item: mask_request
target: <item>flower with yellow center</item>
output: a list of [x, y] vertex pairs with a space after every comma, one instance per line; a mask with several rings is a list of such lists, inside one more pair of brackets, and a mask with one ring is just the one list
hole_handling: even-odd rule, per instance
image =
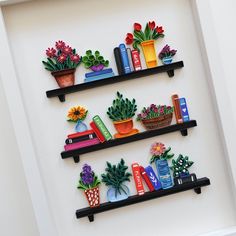
[[66, 116], [70, 119], [68, 121], [78, 122], [76, 121], [80, 120], [84, 120], [86, 118], [87, 114], [88, 111], [83, 107], [81, 106], [76, 106], [78, 107], [73, 107], [68, 111], [68, 115]]
[[160, 156], [164, 153], [166, 149], [164, 144], [162, 143], [156, 142], [152, 144], [151, 149], [151, 151], [150, 149], [152, 155], [156, 156]]

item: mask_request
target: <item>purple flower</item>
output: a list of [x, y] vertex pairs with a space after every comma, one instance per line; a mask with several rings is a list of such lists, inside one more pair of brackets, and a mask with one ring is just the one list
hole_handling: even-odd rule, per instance
[[86, 164], [83, 166], [83, 170], [81, 174], [81, 177], [84, 184], [88, 184], [88, 185], [93, 183], [94, 179], [94, 174], [91, 168], [92, 167]]

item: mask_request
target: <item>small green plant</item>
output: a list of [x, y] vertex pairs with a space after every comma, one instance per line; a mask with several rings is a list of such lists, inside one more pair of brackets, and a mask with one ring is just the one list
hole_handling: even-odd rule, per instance
[[112, 106], [108, 108], [107, 115], [108, 113], [109, 118], [113, 120], [114, 121], [119, 121], [126, 120], [133, 117], [134, 116], [136, 111], [137, 111], [137, 107], [135, 99], [131, 99], [133, 100], [131, 101], [127, 98], [124, 99], [122, 94], [118, 92], [117, 93], [117, 97], [113, 102]]
[[173, 172], [174, 177], [179, 178], [177, 177], [182, 177], [188, 175], [189, 175], [188, 167], [189, 169], [193, 164], [195, 162], [189, 161], [189, 157], [188, 156], [184, 156], [181, 154], [180, 153], [178, 157], [175, 161], [173, 158], [172, 162], [172, 166], [170, 167]]
[[115, 195], [117, 195], [117, 191], [120, 195], [122, 190], [125, 194], [127, 194], [123, 187], [122, 188], [122, 183], [126, 181], [130, 181], [130, 177], [133, 175], [131, 173], [127, 172], [128, 166], [125, 165], [125, 162], [122, 158], [121, 160], [117, 165], [113, 165], [109, 162], [107, 162], [107, 166], [105, 170], [107, 172], [101, 175], [102, 179], [102, 182], [104, 182], [106, 186], [111, 186], [115, 188]]
[[93, 66], [95, 67], [103, 65], [101, 66], [106, 67], [109, 65], [109, 61], [104, 59], [104, 57], [100, 55], [100, 52], [99, 51], [95, 51], [94, 56], [91, 50], [87, 50], [86, 53], [86, 55], [82, 57], [82, 61], [87, 69], [93, 67]]

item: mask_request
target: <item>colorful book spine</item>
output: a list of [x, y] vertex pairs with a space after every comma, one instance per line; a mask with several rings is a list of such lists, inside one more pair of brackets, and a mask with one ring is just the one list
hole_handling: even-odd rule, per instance
[[130, 67], [131, 72], [135, 71], [134, 70], [132, 59], [131, 49], [129, 48], [127, 48], [127, 53]]
[[65, 151], [73, 150], [78, 149], [85, 147], [92, 146], [92, 145], [99, 144], [100, 142], [98, 138], [96, 138], [94, 139], [88, 140], [75, 143], [71, 144], [68, 144], [64, 146]]
[[95, 76], [87, 78], [84, 79], [84, 82], [90, 82], [99, 80], [113, 77], [114, 75], [114, 73], [112, 72], [110, 73], [108, 73]]
[[93, 133], [95, 132], [91, 129], [89, 130], [87, 130], [83, 132], [79, 132], [71, 134], [70, 134], [66, 137], [71, 138], [75, 138], [80, 137], [86, 135], [88, 135]]
[[125, 74], [122, 63], [121, 55], [119, 47], [115, 47], [117, 48], [114, 48], [114, 55], [116, 63], [117, 69], [119, 75]]
[[85, 77], [87, 78], [99, 75], [113, 72], [112, 68], [108, 68], [100, 71], [96, 71], [94, 72], [85, 73]]
[[156, 175], [152, 167], [150, 166], [149, 166], [145, 168], [145, 170], [147, 174], [148, 175], [150, 180], [152, 183], [155, 190], [157, 190], [161, 189], [161, 184]]
[[141, 166], [139, 167], [141, 175], [143, 178], [148, 188], [151, 192], [155, 190], [153, 185], [148, 176], [143, 166]]
[[186, 99], [184, 98], [179, 98], [180, 109], [181, 111], [183, 122], [186, 122], [190, 120], [189, 114], [187, 106]]
[[65, 140], [66, 145], [67, 144], [70, 144], [78, 142], [92, 139], [97, 137], [95, 133], [93, 133], [91, 134], [85, 135], [80, 137], [74, 138], [70, 138]]
[[135, 183], [136, 188], [138, 195], [143, 195], [145, 193], [142, 181], [142, 178], [140, 173], [140, 169], [138, 163], [133, 163], [132, 166], [132, 170]]
[[138, 50], [132, 50], [131, 53], [133, 65], [135, 71], [138, 71], [142, 69], [140, 57]]
[[98, 115], [97, 115], [93, 117], [93, 120], [99, 130], [100, 130], [104, 137], [107, 141], [113, 138], [112, 137], [112, 136], [105, 125], [101, 119]]
[[104, 136], [103, 135], [94, 122], [91, 122], [90, 125], [91, 127], [94, 131], [101, 143], [105, 142], [106, 140]]
[[130, 73], [131, 71], [129, 63], [129, 61], [127, 53], [125, 44], [120, 44], [119, 46], [120, 50], [121, 58], [122, 63], [125, 74]]
[[174, 108], [175, 115], [177, 124], [182, 123], [183, 123], [182, 115], [181, 113], [179, 101], [179, 98], [177, 94], [173, 94], [175, 95], [172, 95], [172, 101]]

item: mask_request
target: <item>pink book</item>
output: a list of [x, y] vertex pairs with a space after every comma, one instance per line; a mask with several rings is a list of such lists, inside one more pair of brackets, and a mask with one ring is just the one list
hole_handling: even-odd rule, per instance
[[65, 151], [73, 150], [75, 149], [79, 149], [85, 147], [94, 145], [100, 143], [99, 139], [97, 138], [93, 138], [95, 139], [87, 140], [71, 144], [68, 144], [64, 146]]

